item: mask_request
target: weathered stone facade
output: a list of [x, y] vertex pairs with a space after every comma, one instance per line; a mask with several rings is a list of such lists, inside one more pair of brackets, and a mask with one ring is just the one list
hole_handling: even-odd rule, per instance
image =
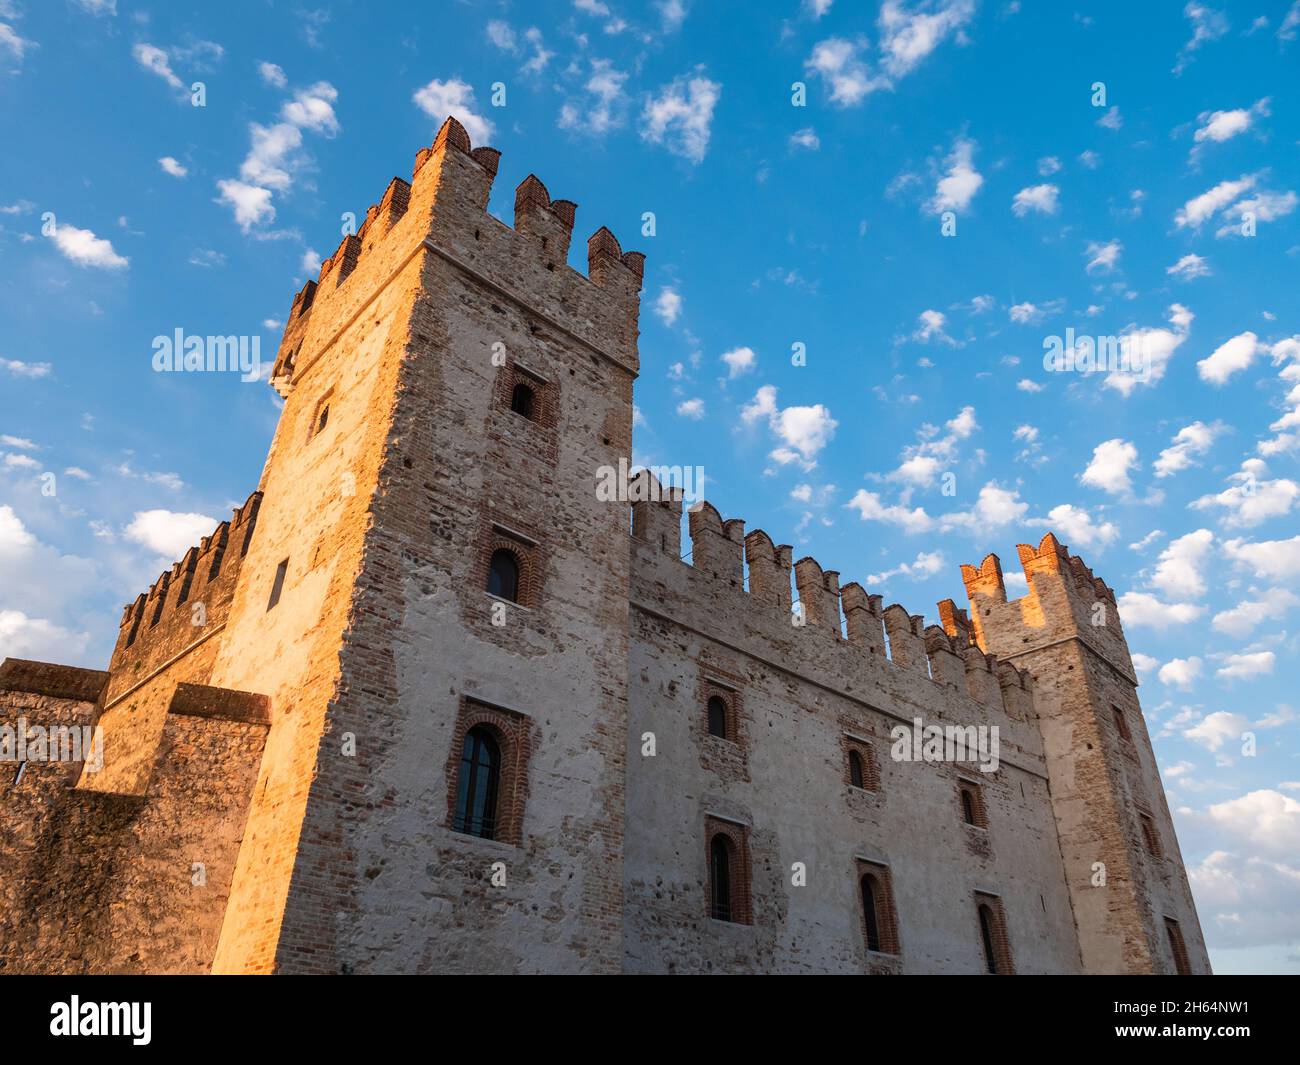
[[[586, 277], [566, 265], [576, 208], [530, 176], [518, 187], [513, 229], [485, 211], [499, 156], [450, 119], [434, 141], [294, 300], [272, 380], [287, 401], [256, 494], [127, 609], [108, 672], [9, 660], [0, 667], [0, 723], [96, 725], [104, 765], [31, 761], [0, 778], [0, 972], [983, 972], [1165, 972], [1210, 969], [1140, 708], [1113, 594], [1050, 536], [1021, 552], [1030, 592], [1009, 603], [996, 557], [964, 570], [972, 617], [945, 601], [936, 627], [850, 583], [703, 504], [690, 511], [691, 562], [683, 561], [681, 497], [641, 474], [629, 506], [596, 492], [597, 473], [630, 456], [642, 261], [602, 228], [589, 239]], [[501, 750], [493, 839], [455, 830], [462, 744], [471, 729], [492, 735]], [[1000, 765], [988, 774], [969, 762], [897, 760], [891, 730], [925, 724], [997, 728]], [[486, 592], [494, 551], [512, 558], [519, 585], [508, 597]]]

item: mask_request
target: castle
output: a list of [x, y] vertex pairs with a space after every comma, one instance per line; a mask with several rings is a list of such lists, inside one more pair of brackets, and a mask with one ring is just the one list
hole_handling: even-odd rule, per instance
[[[630, 456], [643, 259], [602, 227], [589, 239], [586, 277], [566, 265], [576, 208], [530, 176], [517, 189], [513, 229], [486, 213], [499, 158], [449, 118], [407, 182], [398, 178], [293, 301], [271, 382], [286, 401], [256, 493], [127, 607], [107, 671], [9, 659], [0, 666], [0, 727], [96, 726], [102, 765], [40, 758], [0, 766], [0, 972], [321, 973], [472, 972], [1208, 973], [1209, 962], [1136, 690], [1137, 683], [1111, 590], [1051, 535], [1019, 551], [1029, 591], [1009, 601], [996, 555], [962, 570], [970, 608], [941, 602], [937, 627], [878, 596], [703, 503], [688, 510], [690, 552], [682, 550], [682, 495], [643, 478], [631, 506], [597, 498], [594, 472]], [[897, 756], [895, 732], [938, 726], [944, 736], [999, 736], [995, 763]]]

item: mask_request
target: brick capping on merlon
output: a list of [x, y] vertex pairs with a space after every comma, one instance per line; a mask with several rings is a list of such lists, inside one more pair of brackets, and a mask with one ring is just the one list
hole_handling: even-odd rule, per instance
[[[354, 272], [369, 249], [390, 232], [409, 210], [413, 184], [427, 163], [441, 151], [458, 151], [475, 162], [487, 178], [483, 188], [489, 193], [498, 170], [501, 152], [488, 146], [473, 148], [464, 126], [454, 116], [446, 118], [431, 146], [417, 151], [410, 182], [394, 176], [379, 203], [368, 207], [364, 221], [355, 234], [345, 234], [334, 254], [322, 261], [317, 280], [308, 280], [293, 299], [270, 382], [283, 392], [288, 386], [311, 311], [322, 294], [339, 289]], [[544, 184], [531, 173], [516, 188], [514, 230], [542, 246], [544, 259], [553, 267], [566, 262], [578, 205], [566, 199], [552, 199]], [[624, 252], [614, 234], [602, 225], [588, 240], [588, 281], [637, 299], [644, 274], [644, 254], [632, 251]], [[626, 270], [621, 279], [614, 280], [616, 273]], [[486, 193], [480, 206], [486, 211]]]
[[201, 684], [181, 682], [177, 685], [168, 708], [169, 713], [194, 717], [215, 718], [252, 724], [271, 725], [270, 698], [262, 694], [233, 690]]
[[19, 692], [90, 703], [96, 703], [110, 679], [110, 672], [22, 659], [7, 658], [0, 662], [0, 690]]

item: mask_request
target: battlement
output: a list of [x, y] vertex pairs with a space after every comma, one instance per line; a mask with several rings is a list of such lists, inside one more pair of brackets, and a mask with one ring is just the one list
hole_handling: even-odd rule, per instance
[[[432, 145], [416, 152], [410, 182], [394, 176], [379, 203], [370, 205], [356, 234], [345, 234], [334, 252], [322, 262], [317, 280], [307, 282], [293, 299], [270, 382], [284, 396], [290, 391], [314, 313], [318, 317], [321, 304], [335, 298], [372, 259], [382, 264], [367, 284], [385, 283], [388, 271], [422, 242], [467, 268], [484, 273], [505, 292], [538, 287], [527, 282], [528, 266], [533, 266], [543, 289], [578, 322], [590, 322], [592, 342], [614, 336], [620, 341], [618, 354], [634, 362], [640, 290], [644, 271], [644, 254], [623, 250], [614, 234], [602, 225], [588, 239], [588, 269], [585, 277], [566, 265], [578, 204], [566, 199], [553, 199], [542, 181], [531, 173], [516, 188], [513, 229], [486, 213], [502, 153], [492, 147], [472, 147], [468, 133], [454, 117], [446, 119]], [[515, 246], [502, 255], [489, 255], [484, 247], [498, 226], [518, 243], [521, 239], [531, 252]], [[510, 273], [494, 277], [491, 260], [509, 263]], [[402, 254], [386, 253], [390, 235], [395, 234]]]
[[[1002, 641], [990, 639], [984, 628], [989, 624], [1001, 627], [1003, 640], [1020, 630], [1041, 630], [1039, 641], [1071, 635], [1085, 636], [1099, 651], [1131, 672], [1114, 591], [1078, 556], [1072, 554], [1051, 531], [1042, 537], [1037, 545], [1019, 544], [1016, 549], [1028, 586], [1027, 595], [1008, 601], [1000, 560], [996, 554], [986, 555], [979, 567], [962, 564], [961, 573], [972, 608], [973, 622], [949, 603], [945, 628], [951, 633], [963, 625], [982, 648]], [[1022, 643], [1030, 641], [1028, 632], [1017, 637]]]
[[120, 674], [132, 663], [129, 673], [134, 677], [163, 662], [224, 622], [233, 596], [240, 566], [255, 530], [262, 494], [255, 491], [231, 516], [158, 577], [148, 590], [126, 606], [120, 624], [119, 637], [108, 668], [114, 679], [110, 686], [110, 696], [121, 690]]
[[963, 691], [983, 707], [1003, 709], [1013, 720], [1032, 720], [1032, 676], [976, 646], [973, 627], [965, 613], [947, 599], [938, 605], [941, 624], [925, 626], [923, 617], [896, 603], [889, 604], [854, 581], [842, 583], [838, 572], [826, 569], [810, 555], [791, 564], [792, 547], [778, 544], [763, 530], [746, 531], [743, 519], [725, 519], [713, 505], [703, 500], [687, 511], [690, 550], [683, 552], [680, 538], [681, 490], [663, 487], [651, 471], [642, 469], [632, 483], [632, 535], [663, 556], [685, 563], [696, 578], [708, 584], [700, 589], [701, 598], [716, 597], [722, 588], [731, 588], [757, 619], [788, 623], [795, 641], [810, 641], [824, 650], [829, 643], [850, 650], [868, 664], [873, 661]]

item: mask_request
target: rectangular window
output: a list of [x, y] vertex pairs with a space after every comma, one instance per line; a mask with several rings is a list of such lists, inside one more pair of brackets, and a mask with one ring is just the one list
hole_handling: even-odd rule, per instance
[[868, 953], [897, 954], [901, 952], [898, 931], [898, 925], [889, 866], [859, 858], [857, 862], [859, 897], [865, 946]]
[[1158, 834], [1152, 817], [1145, 813], [1139, 813], [1139, 819], [1145, 847], [1149, 854], [1158, 858], [1162, 856]]
[[967, 824], [975, 827], [986, 828], [988, 824], [982, 789], [978, 783], [961, 778], [959, 782], [959, 796], [963, 821]]
[[1165, 916], [1164, 921], [1168, 939], [1173, 956], [1177, 975], [1191, 975], [1190, 963], [1185, 944], [1178, 921]]
[[267, 607], [267, 611], [273, 609], [278, 603], [280, 599], [286, 575], [289, 560], [286, 558], [280, 562], [277, 568]]
[[1123, 711], [1119, 706], [1113, 705], [1112, 709], [1116, 725], [1122, 739], [1131, 742], [1132, 736], [1126, 717]]

